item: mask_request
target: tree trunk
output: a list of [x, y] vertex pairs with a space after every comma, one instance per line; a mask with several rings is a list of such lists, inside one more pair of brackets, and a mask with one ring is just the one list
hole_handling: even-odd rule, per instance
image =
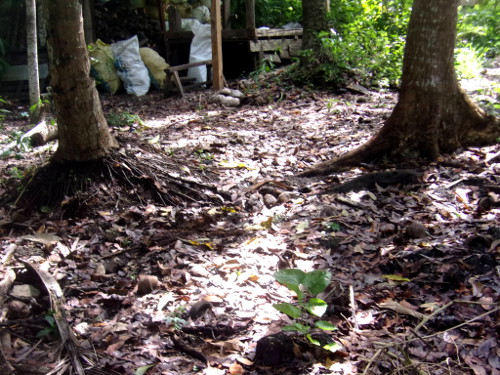
[[30, 114], [30, 124], [36, 124], [40, 122], [40, 86], [39, 81], [38, 58], [37, 28], [36, 15], [36, 0], [26, 0], [26, 22], [27, 44], [27, 64], [28, 70], [29, 92]]
[[49, 64], [49, 70], [51, 77], [52, 96], [56, 113], [59, 137], [59, 145], [53, 159], [60, 161], [88, 161], [100, 159], [108, 154], [110, 150], [118, 145], [116, 141], [111, 135], [102, 110], [98, 94], [93, 80], [89, 77], [90, 63], [84, 38], [82, 12], [82, 8], [79, 0], [43, 0], [44, 12], [47, 18], [47, 25]]
[[462, 147], [471, 146], [481, 146], [493, 143], [500, 135], [499, 121], [489, 116], [470, 100], [459, 85], [454, 67], [454, 51], [456, 35], [458, 0], [414, 0], [406, 41], [401, 89], [398, 102], [391, 115], [378, 134], [365, 144], [335, 159], [321, 163], [301, 173], [302, 177], [328, 173], [364, 162], [368, 162], [382, 155], [414, 157], [425, 157], [431, 160], [436, 160], [440, 153], [450, 153]]
[[321, 48], [320, 42], [317, 37], [317, 34], [322, 31], [327, 31], [327, 20], [326, 16], [328, 11], [328, 0], [303, 0], [303, 27], [302, 50], [312, 50], [315, 54], [312, 56], [307, 56], [301, 60], [301, 65], [307, 65], [314, 61], [313, 57], [318, 61], [322, 60], [317, 52], [320, 52]]

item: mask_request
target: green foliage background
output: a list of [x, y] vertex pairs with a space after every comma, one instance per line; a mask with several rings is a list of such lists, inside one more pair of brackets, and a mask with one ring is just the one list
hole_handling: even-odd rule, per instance
[[[341, 85], [347, 81], [353, 80], [369, 87], [395, 87], [399, 85], [401, 73], [407, 27], [411, 11], [412, 0], [332, 0], [329, 18], [331, 29], [319, 34], [322, 47], [322, 51], [302, 51], [307, 56], [316, 55], [320, 63], [316, 70], [296, 71], [299, 80], [314, 83], [323, 82], [329, 85]], [[500, 55], [500, 0], [482, 0], [476, 5], [459, 7], [459, 14], [457, 46], [456, 52], [457, 70], [462, 77], [470, 77], [478, 73], [485, 61]]]

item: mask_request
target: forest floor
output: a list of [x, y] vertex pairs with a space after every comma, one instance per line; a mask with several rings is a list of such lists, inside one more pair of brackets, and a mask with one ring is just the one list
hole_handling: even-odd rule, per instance
[[[235, 108], [224, 108], [210, 100], [212, 90], [191, 91], [183, 98], [165, 98], [158, 92], [137, 98], [124, 95], [102, 97], [103, 109], [122, 148], [121, 153], [203, 190], [218, 199], [162, 201], [137, 181], [124, 185], [109, 179], [92, 185], [88, 191], [67, 199], [57, 207], [45, 207], [28, 215], [0, 206], [0, 373], [33, 374], [63, 373], [70, 364], [68, 351], [61, 348], [61, 328], [66, 323], [75, 336], [68, 340], [91, 374], [434, 374], [500, 374], [499, 316], [500, 268], [500, 145], [462, 150], [429, 165], [412, 160], [396, 164], [386, 159], [323, 178], [293, 179], [294, 174], [363, 143], [382, 126], [398, 98], [394, 92], [332, 92], [295, 88], [271, 74], [246, 84], [247, 103]], [[306, 314], [296, 321], [274, 309], [272, 304], [296, 302], [295, 294], [274, 280], [275, 271], [289, 268], [305, 271], [328, 270], [332, 276], [327, 289], [319, 295], [329, 306], [322, 318], [338, 328], [313, 337], [335, 344], [330, 351], [311, 344], [306, 338], [290, 331], [280, 337], [283, 327], [294, 323], [311, 324], [314, 319]], [[0, 195], [48, 161], [55, 144], [18, 151], [0, 159]], [[370, 184], [330, 194], [327, 189], [366, 173], [402, 169], [423, 172], [422, 180], [386, 186]], [[498, 102], [498, 70], [490, 69], [481, 81], [463, 82], [475, 99], [490, 107]], [[1, 131], [2, 144], [26, 129], [25, 106], [11, 103]], [[143, 180], [160, 189], [168, 189], [160, 177], [149, 175], [146, 167]], [[271, 334], [277, 341], [270, 343], [260, 339]], [[63, 289], [64, 301], [57, 292], [57, 284]]]

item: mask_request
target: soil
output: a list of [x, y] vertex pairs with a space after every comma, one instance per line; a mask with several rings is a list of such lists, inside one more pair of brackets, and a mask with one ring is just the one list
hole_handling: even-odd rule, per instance
[[[159, 374], [500, 374], [499, 351], [500, 145], [460, 150], [430, 165], [418, 160], [380, 160], [337, 175], [299, 180], [293, 175], [316, 163], [338, 155], [368, 140], [390, 114], [398, 95], [393, 92], [322, 91], [295, 87], [273, 73], [256, 80], [229, 82], [245, 94], [244, 105], [227, 109], [212, 100], [213, 90], [189, 91], [184, 98], [163, 96], [159, 91], [140, 97], [102, 95], [102, 105], [123, 154], [141, 163], [147, 180], [162, 188], [162, 174], [147, 175], [156, 169], [194, 185], [216, 199], [162, 201], [139, 180], [123, 185], [116, 179], [100, 181], [55, 206], [43, 206], [28, 215], [7, 204], [0, 208], [0, 369], [25, 374], [63, 373], [71, 364], [68, 350], [61, 350], [60, 321], [65, 321], [74, 335], [78, 355], [88, 373]], [[338, 327], [332, 331], [309, 332], [320, 346], [313, 345], [306, 335], [282, 330], [295, 322], [311, 326], [317, 318], [307, 313], [296, 321], [272, 307], [278, 303], [297, 303], [296, 294], [274, 280], [275, 271], [289, 268], [330, 271], [331, 279], [326, 290], [318, 296], [329, 305], [321, 319]], [[55, 142], [41, 148], [14, 148], [1, 158], [0, 193], [4, 195], [48, 161], [56, 146]], [[5, 145], [27, 129], [26, 105], [9, 101], [0, 140]], [[495, 111], [498, 71], [491, 67], [468, 91], [490, 111]], [[393, 179], [387, 184], [370, 183], [355, 189], [333, 188], [364, 174], [399, 170], [414, 177], [410, 182]], [[65, 298], [47, 291], [47, 284], [24, 261], [46, 271], [61, 288]], [[64, 317], [54, 314], [54, 298], [62, 302]]]

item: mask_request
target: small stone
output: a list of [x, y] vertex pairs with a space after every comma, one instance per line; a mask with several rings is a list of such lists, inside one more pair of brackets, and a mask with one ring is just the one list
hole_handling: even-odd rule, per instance
[[272, 195], [270, 194], [265, 194], [263, 198], [264, 203], [268, 209], [269, 208], [274, 207], [277, 203], [278, 199]]
[[158, 278], [157, 276], [149, 275], [139, 275], [138, 280], [137, 289], [138, 287], [138, 293], [142, 295], [148, 294], [152, 292], [157, 286], [159, 282]]
[[99, 276], [107, 275], [106, 274], [106, 269], [104, 264], [102, 263], [98, 263], [96, 266], [94, 271], [94, 275]]
[[380, 225], [380, 229], [379, 230], [381, 235], [385, 236], [389, 236], [395, 233], [396, 231], [396, 227], [394, 224], [390, 223], [385, 223]]
[[414, 239], [422, 238], [427, 236], [427, 229], [423, 224], [416, 222], [411, 222], [407, 227], [405, 231], [405, 235], [407, 238]]
[[477, 212], [480, 214], [484, 213], [491, 210], [495, 204], [495, 203], [494, 199], [490, 196], [488, 196], [481, 198], [478, 202], [477, 208]]
[[261, 338], [257, 343], [255, 360], [267, 366], [277, 365], [289, 362], [295, 357], [293, 340], [285, 334], [280, 332], [276, 334], [271, 335]]
[[40, 294], [40, 290], [39, 290], [33, 286], [28, 284], [23, 284], [21, 285], [14, 285], [10, 294], [12, 297], [21, 298], [37, 298]]
[[31, 310], [30, 306], [23, 302], [22, 301], [14, 300], [9, 303], [8, 308], [8, 315], [9, 319], [15, 320], [16, 319], [23, 319], [27, 318], [31, 314]]
[[244, 97], [244, 95], [241, 91], [228, 88], [222, 88], [224, 89], [220, 90], [220, 94], [224, 95], [229, 96], [240, 99]]
[[235, 107], [240, 105], [240, 100], [237, 98], [232, 97], [223, 95], [221, 94], [215, 95], [215, 100], [221, 104], [221, 105], [229, 107]]
[[283, 192], [279, 194], [277, 199], [278, 201], [278, 203], [285, 203], [290, 201], [297, 196], [297, 195], [290, 192]]
[[196, 320], [208, 313], [212, 313], [213, 307], [213, 306], [210, 302], [202, 300], [197, 302], [193, 304], [189, 311], [189, 316], [192, 320]]
[[190, 273], [194, 276], [202, 277], [206, 277], [210, 276], [210, 274], [206, 269], [206, 268], [201, 265], [195, 264], [190, 267]]

